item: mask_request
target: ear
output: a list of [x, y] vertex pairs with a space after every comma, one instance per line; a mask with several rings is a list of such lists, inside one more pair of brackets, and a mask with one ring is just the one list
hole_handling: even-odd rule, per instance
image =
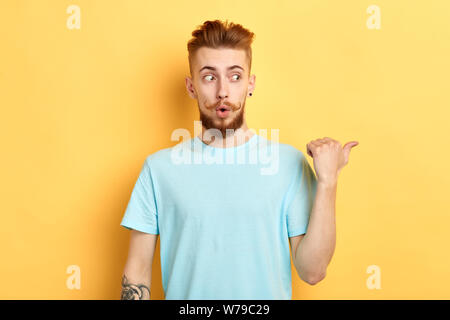
[[197, 95], [195, 91], [195, 86], [194, 88], [193, 80], [189, 77], [187, 76], [185, 79], [186, 88], [188, 93], [191, 98], [196, 99], [197, 99]]
[[254, 74], [249, 77], [248, 89], [247, 92], [252, 93], [253, 93], [255, 89], [255, 85], [256, 77]]

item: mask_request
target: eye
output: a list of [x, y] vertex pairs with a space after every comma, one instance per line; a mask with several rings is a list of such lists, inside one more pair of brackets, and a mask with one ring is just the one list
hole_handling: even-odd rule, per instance
[[[209, 77], [215, 78], [211, 75], [208, 75], [204, 76], [204, 80], [205, 78], [208, 82], [210, 80], [206, 78]], [[238, 74], [234, 74], [233, 77], [236, 76], [239, 78], [237, 79], [234, 80], [238, 80], [242, 77]]]

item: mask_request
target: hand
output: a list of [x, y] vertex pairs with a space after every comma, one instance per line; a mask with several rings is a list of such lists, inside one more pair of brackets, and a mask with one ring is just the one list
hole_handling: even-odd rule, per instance
[[318, 181], [322, 183], [333, 184], [337, 183], [338, 174], [343, 167], [348, 163], [349, 155], [351, 148], [359, 144], [359, 142], [355, 141], [348, 142], [343, 148], [339, 142], [328, 137], [324, 137], [323, 139], [317, 139], [312, 141], [306, 145], [308, 154], [313, 158], [313, 162]]

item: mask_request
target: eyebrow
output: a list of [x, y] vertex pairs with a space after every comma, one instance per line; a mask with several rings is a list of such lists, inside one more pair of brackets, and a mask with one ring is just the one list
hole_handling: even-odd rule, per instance
[[[199, 74], [202, 70], [207, 69], [211, 70], [216, 71], [216, 68], [215, 68], [211, 66], [205, 66], [203, 67], [199, 70]], [[237, 68], [242, 69], [240, 70], [245, 71], [241, 66], [237, 65], [235, 65], [228, 67], [227, 70], [231, 70]]]

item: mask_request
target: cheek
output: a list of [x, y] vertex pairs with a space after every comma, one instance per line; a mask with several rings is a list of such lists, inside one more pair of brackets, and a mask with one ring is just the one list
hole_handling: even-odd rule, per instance
[[204, 87], [199, 87], [198, 91], [199, 95], [200, 96], [204, 98], [206, 100], [210, 100], [214, 98], [215, 96], [215, 91], [213, 87], [208, 87], [202, 86]]

